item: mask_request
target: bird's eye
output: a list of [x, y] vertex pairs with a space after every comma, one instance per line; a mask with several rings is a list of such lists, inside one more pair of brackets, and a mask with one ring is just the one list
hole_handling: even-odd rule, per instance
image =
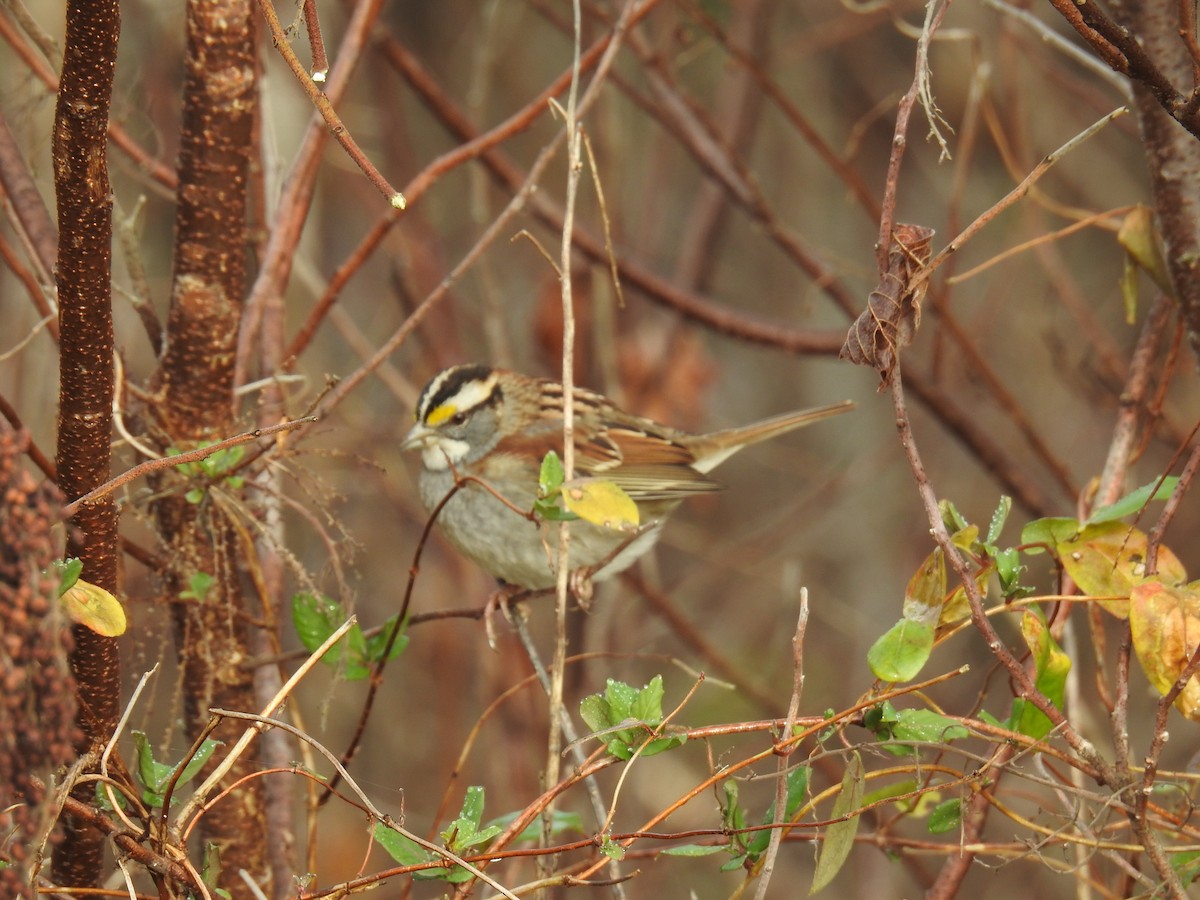
[[449, 419], [449, 423], [456, 426], [464, 424], [467, 420], [468, 417], [466, 412], [461, 412], [454, 415]]

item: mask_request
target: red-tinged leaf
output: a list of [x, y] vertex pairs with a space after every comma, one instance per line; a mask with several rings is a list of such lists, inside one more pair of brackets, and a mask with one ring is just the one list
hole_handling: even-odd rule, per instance
[[931, 625], [937, 622], [947, 590], [947, 571], [944, 557], [941, 547], [935, 547], [909, 581], [905, 591], [902, 612], [904, 620]]
[[[1149, 680], [1160, 693], [1165, 695], [1179, 678], [1192, 655], [1200, 644], [1200, 581], [1184, 586], [1171, 586], [1153, 579], [1134, 586], [1131, 595], [1129, 618], [1134, 649], [1138, 659]], [[1200, 722], [1200, 678], [1193, 675], [1176, 701], [1176, 707], [1189, 719]]]

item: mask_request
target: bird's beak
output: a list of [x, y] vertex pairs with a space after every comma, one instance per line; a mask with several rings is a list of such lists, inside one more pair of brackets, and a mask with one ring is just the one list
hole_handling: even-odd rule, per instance
[[401, 443], [401, 449], [405, 451], [417, 449], [425, 449], [429, 444], [430, 440], [434, 434], [433, 430], [421, 423], [417, 423], [408, 433]]

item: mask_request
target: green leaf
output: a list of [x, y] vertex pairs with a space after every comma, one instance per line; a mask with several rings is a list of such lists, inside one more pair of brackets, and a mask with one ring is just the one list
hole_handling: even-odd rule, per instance
[[[790, 822], [802, 804], [806, 796], [810, 770], [807, 766], [797, 766], [786, 773], [785, 811], [782, 821]], [[755, 860], [765, 852], [769, 844], [772, 831], [768, 830], [754, 832], [746, 848], [749, 854]], [[767, 825], [774, 823], [776, 803], [773, 799], [762, 819], [762, 824]]]
[[560, 459], [555, 451], [551, 450], [546, 453], [542, 461], [539, 474], [539, 498], [550, 498], [557, 494], [565, 479], [565, 472]]
[[441, 833], [441, 837], [448, 848], [460, 854], [467, 849], [489, 841], [502, 830], [499, 825], [494, 825], [480, 829], [484, 806], [485, 794], [483, 786], [473, 785], [467, 788], [459, 815]]
[[1027, 590], [1020, 585], [1020, 575], [1027, 568], [1019, 563], [1020, 556], [1017, 548], [1008, 548], [994, 554], [993, 557], [1002, 594], [1008, 599]]
[[895, 724], [891, 727], [889, 738], [898, 743], [885, 745], [882, 748], [896, 755], [911, 755], [916, 751], [908, 742], [943, 744], [955, 740], [969, 737], [968, 729], [953, 719], [947, 717], [928, 709], [907, 709], [899, 711]]
[[62, 560], [57, 560], [53, 564], [59, 575], [60, 580], [58, 590], [58, 596], [62, 597], [78, 580], [82, 572], [83, 564], [79, 558], [70, 558]]
[[[381, 660], [389, 636], [396, 623], [396, 616], [392, 616], [386, 621], [381, 629], [375, 634], [365, 639], [365, 655], [366, 661], [372, 664], [376, 664]], [[387, 661], [395, 659], [407, 648], [410, 639], [406, 633], [406, 624], [401, 629], [392, 645]]]
[[[920, 786], [914, 779], [906, 779], [885, 786], [865, 794], [862, 800], [864, 807], [894, 798], [910, 794]], [[911, 798], [902, 804], [898, 803], [894, 805], [906, 812], [911, 808]]]
[[988, 529], [985, 543], [994, 544], [1002, 531], [1007, 518], [1011, 510], [1012, 502], [1011, 498], [1002, 494], [998, 505], [991, 518]]
[[619, 861], [624, 859], [626, 851], [622, 845], [614, 841], [610, 837], [606, 837], [599, 848], [601, 853], [611, 859]]
[[[423, 847], [417, 844], [406, 836], [390, 828], [381, 822], [377, 822], [374, 827], [374, 839], [389, 855], [394, 860], [402, 866], [418, 866], [432, 861], [431, 854]], [[416, 878], [421, 873], [413, 873]]]
[[534, 502], [533, 511], [536, 516], [547, 521], [572, 521], [579, 520], [579, 516], [557, 505], [558, 494], [552, 499], [539, 499]]
[[[1061, 542], [1069, 540], [1077, 534], [1080, 528], [1078, 520], [1071, 518], [1063, 518], [1050, 517], [1035, 520], [1026, 524], [1022, 530], [1020, 540], [1021, 545], [1048, 545], [1052, 547]], [[1044, 551], [1043, 547], [1027, 548], [1025, 552], [1032, 554]]]
[[1145, 485], [1127, 494], [1112, 504], [1100, 508], [1094, 511], [1084, 523], [1089, 525], [1116, 520], [1141, 511], [1149, 502], [1168, 500], [1179, 480], [1178, 476], [1168, 476]]
[[[170, 765], [155, 761], [153, 750], [145, 733], [132, 730], [138, 764], [138, 776], [143, 786], [143, 800], [148, 806], [159, 807], [163, 805], [165, 792], [180, 764]], [[185, 784], [197, 775], [222, 741], [206, 739], [184, 767], [177, 781], [177, 785]]]
[[1200, 851], [1185, 851], [1177, 853], [1170, 854], [1170, 865], [1186, 888], [1200, 876]]
[[216, 583], [216, 579], [211, 575], [204, 572], [196, 572], [189, 577], [189, 588], [180, 592], [181, 599], [190, 599], [203, 602], [208, 593]]
[[728, 850], [728, 844], [712, 844], [706, 845], [687, 844], [671, 846], [661, 851], [660, 855], [687, 857], [702, 857], [716, 854]]
[[[1071, 668], [1071, 659], [1061, 648], [1050, 633], [1041, 609], [1028, 608], [1022, 616], [1021, 632], [1031, 651], [1035, 667], [1035, 687], [1059, 709], [1063, 706], [1067, 676]], [[1048, 734], [1052, 726], [1048, 717], [1038, 708], [1023, 698], [1018, 698], [1013, 702], [1013, 729], [1038, 741]]]
[[864, 787], [863, 768], [860, 755], [856, 751], [850, 755], [839, 793], [829, 817], [835, 819], [849, 815], [848, 819], [829, 825], [819, 850], [812, 884], [809, 891], [810, 896], [827, 886], [836, 876], [848, 857], [856, 835], [860, 816], [848, 814], [860, 809]]
[[867, 655], [868, 664], [877, 678], [890, 682], [902, 682], [911, 680], [918, 674], [932, 652], [935, 634], [934, 626], [921, 622], [901, 619], [872, 645]]
[[[292, 608], [293, 622], [301, 642], [310, 653], [319, 648], [346, 619], [340, 605], [331, 599], [320, 595], [303, 592], [294, 595], [292, 599]], [[327, 661], [336, 662], [341, 654], [341, 647], [335, 646], [324, 656]]]
[[942, 802], [931, 812], [927, 821], [927, 827], [929, 832], [934, 835], [941, 834], [957, 829], [961, 823], [962, 801], [958, 798]]
[[639, 755], [650, 756], [681, 745], [687, 739], [683, 732], [647, 741], [647, 737], [663, 722], [662, 708], [663, 688], [661, 675], [657, 675], [640, 690], [617, 680], [609, 678], [604, 695], [594, 694], [584, 698], [580, 705], [580, 715], [596, 735], [606, 742], [609, 753], [622, 760], [628, 760], [642, 744], [646, 744]]
[[942, 520], [948, 531], [953, 532], [960, 531], [968, 527], [968, 523], [950, 500], [942, 500], [938, 502], [938, 507]]
[[[555, 810], [552, 812], [550, 833], [552, 837], [570, 832], [584, 834], [582, 817], [577, 813]], [[542, 822], [538, 820], [531, 823], [515, 838], [514, 842], [530, 842], [539, 840], [542, 832]], [[502, 830], [510, 825], [517, 817], [519, 813], [511, 812], [502, 815], [490, 820], [485, 828], [498, 827]]]

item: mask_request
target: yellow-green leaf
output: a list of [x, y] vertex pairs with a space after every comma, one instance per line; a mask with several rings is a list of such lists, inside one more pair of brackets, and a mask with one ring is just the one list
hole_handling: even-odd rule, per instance
[[1138, 204], [1123, 220], [1117, 235], [1118, 241], [1133, 261], [1147, 272], [1156, 285], [1165, 293], [1172, 294], [1173, 290], [1166, 263], [1150, 209]]
[[[819, 850], [812, 884], [809, 893], [811, 897], [831, 882], [843, 866], [853, 846], [860, 816], [856, 814], [828, 826], [824, 840]], [[840, 790], [831, 812], [831, 818], [839, 819], [861, 808], [865, 782], [861, 758], [857, 752], [850, 754]]]
[[[1170, 586], [1151, 579], [1132, 588], [1129, 618], [1134, 650], [1142, 667], [1153, 686], [1162, 694], [1166, 694], [1182, 673], [1190, 657], [1200, 643], [1200, 581], [1184, 586]], [[1193, 676], [1174, 704], [1188, 719], [1200, 722], [1200, 678]]]
[[620, 531], [631, 532], [637, 529], [640, 521], [639, 511], [635, 503], [626, 492], [613, 482], [602, 479], [585, 478], [573, 480], [562, 485], [561, 493], [565, 508], [582, 519], [596, 525]]
[[[1118, 598], [1100, 601], [1105, 608], [1120, 619], [1128, 616], [1128, 598], [1133, 587], [1146, 581], [1145, 564], [1148, 540], [1146, 533], [1117, 521], [1110, 521], [1086, 526], [1074, 538], [1057, 544], [1056, 550], [1065, 569], [1084, 594], [1097, 597]], [[1179, 584], [1186, 580], [1186, 571], [1177, 556], [1165, 546], [1160, 546], [1157, 559], [1157, 579], [1168, 584]]]
[[[1043, 614], [1038, 609], [1026, 609], [1022, 617], [1020, 628], [1025, 641], [1031, 652], [1035, 667], [1035, 687], [1060, 711], [1064, 704], [1066, 680], [1073, 663], [1051, 634]], [[1050, 719], [1039, 709], [1027, 700], [1014, 701], [1013, 723], [1016, 730], [1039, 741], [1048, 734], [1052, 726]]]
[[83, 625], [101, 635], [111, 637], [122, 635], [127, 626], [125, 613], [121, 604], [116, 597], [104, 589], [83, 580], [79, 580], [62, 595], [61, 601], [68, 616], [73, 622]]

